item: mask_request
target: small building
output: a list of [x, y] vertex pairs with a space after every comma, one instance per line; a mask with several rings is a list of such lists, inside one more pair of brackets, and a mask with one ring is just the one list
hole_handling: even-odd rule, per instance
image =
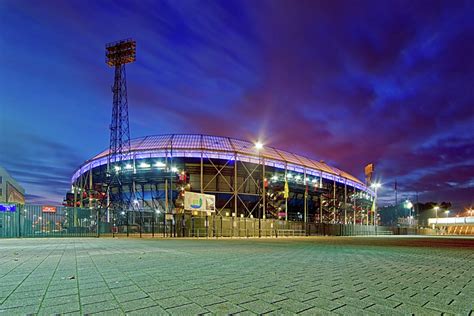
[[25, 191], [10, 175], [4, 168], [0, 166], [0, 203], [12, 203], [25, 204]]

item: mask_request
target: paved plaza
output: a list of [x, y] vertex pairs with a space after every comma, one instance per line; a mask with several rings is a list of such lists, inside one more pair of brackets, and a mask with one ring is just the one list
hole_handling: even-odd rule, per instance
[[119, 314], [154, 315], [236, 314], [373, 315], [396, 315], [400, 314], [431, 315], [448, 314], [473, 315], [474, 289], [474, 239], [414, 237], [351, 238], [339, 237], [318, 237], [306, 239], [288, 239], [196, 240], [116, 238], [50, 239], [0, 239], [0, 315], [37, 314]]

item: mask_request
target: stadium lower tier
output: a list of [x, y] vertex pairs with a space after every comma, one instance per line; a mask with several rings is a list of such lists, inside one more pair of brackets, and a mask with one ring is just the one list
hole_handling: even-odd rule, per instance
[[[183, 194], [188, 191], [215, 195], [215, 215], [251, 218], [267, 218], [295, 220], [324, 223], [372, 223], [374, 215], [371, 211], [374, 197], [371, 191], [360, 185], [356, 186], [350, 181], [335, 177], [331, 179], [326, 176], [306, 173], [304, 169], [296, 171], [264, 164], [227, 159], [180, 157], [168, 157], [158, 158], [149, 158], [135, 159], [100, 165], [81, 170], [72, 183], [72, 192], [67, 195], [65, 204], [69, 206], [101, 208], [112, 208], [112, 212], [118, 220], [124, 211], [135, 210], [154, 211], [158, 213], [177, 214], [183, 213]], [[113, 201], [122, 201], [119, 206]]]

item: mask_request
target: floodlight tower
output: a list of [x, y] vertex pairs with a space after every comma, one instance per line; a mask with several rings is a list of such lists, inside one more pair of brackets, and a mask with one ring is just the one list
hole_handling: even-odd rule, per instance
[[[130, 204], [130, 201], [125, 202], [122, 192], [122, 180], [123, 162], [130, 159], [130, 135], [128, 113], [128, 104], [126, 80], [125, 64], [134, 62], [136, 59], [136, 42], [132, 39], [126, 39], [106, 44], [106, 64], [115, 68], [114, 84], [112, 88], [113, 96], [113, 101], [112, 116], [110, 128], [110, 142], [107, 169], [107, 174], [110, 176], [107, 182], [108, 208], [114, 211]], [[111, 190], [116, 186], [118, 190]]]

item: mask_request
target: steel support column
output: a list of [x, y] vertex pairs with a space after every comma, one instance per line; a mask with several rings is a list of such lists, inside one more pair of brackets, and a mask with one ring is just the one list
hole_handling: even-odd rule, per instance
[[[285, 197], [285, 221], [288, 221], [288, 197]], [[285, 163], [285, 186], [287, 186], [287, 163]], [[289, 188], [288, 186], [288, 190], [289, 191]], [[288, 192], [288, 194], [290, 193]]]
[[203, 151], [201, 150], [200, 167], [200, 191], [202, 195], [204, 192], [204, 186], [203, 175], [204, 177], [203, 170]]
[[238, 180], [238, 176], [237, 163], [238, 165], [237, 158], [237, 153], [235, 153], [234, 156], [234, 180], [233, 184], [234, 202], [234, 210], [235, 216], [237, 216], [238, 206], [238, 183], [237, 178]]
[[353, 197], [352, 195], [353, 199], [353, 224], [356, 225], [356, 201], [355, 194], [356, 190], [354, 187]]
[[88, 193], [89, 199], [89, 207], [91, 210], [92, 206], [92, 189], [93, 185], [92, 172], [92, 168], [90, 165], [89, 176], [89, 195]]
[[[304, 223], [306, 224], [307, 222], [307, 194], [308, 196], [307, 178], [306, 169], [304, 169], [304, 183], [305, 187], [304, 196]], [[306, 225], [305, 227], [306, 230]]]
[[333, 218], [332, 222], [335, 223], [336, 223], [336, 183], [334, 178], [333, 183]]
[[347, 224], [347, 181], [345, 181], [344, 186], [344, 224]]
[[265, 175], [265, 167], [264, 158], [262, 158], [262, 190], [263, 198], [262, 196], [263, 208], [262, 206], [263, 214], [263, 219], [267, 218], [266, 217], [266, 188], [265, 184], [266, 180]]

